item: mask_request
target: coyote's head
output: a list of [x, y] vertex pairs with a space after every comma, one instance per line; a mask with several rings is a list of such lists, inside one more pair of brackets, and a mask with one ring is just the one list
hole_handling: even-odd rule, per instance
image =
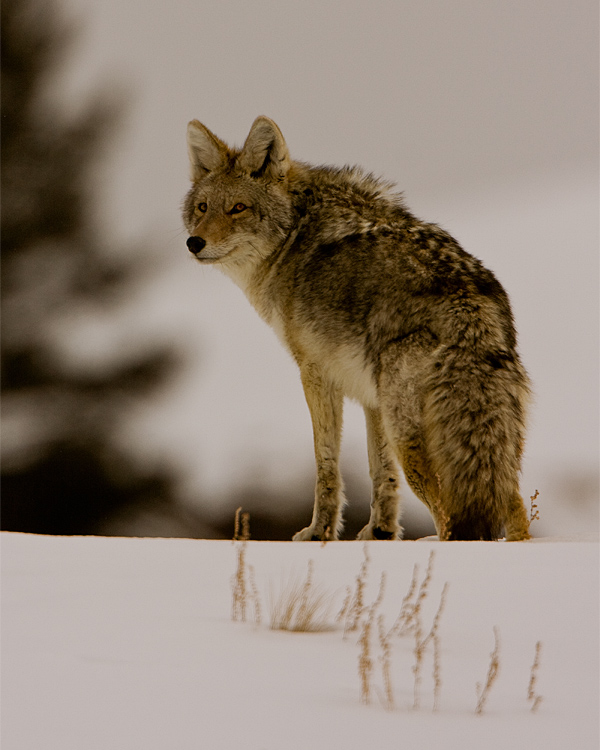
[[193, 185], [184, 202], [183, 213], [184, 224], [190, 235], [187, 245], [191, 253], [201, 262], [221, 264], [224, 271], [233, 271], [266, 257], [280, 246], [289, 233], [292, 219], [291, 198], [288, 189], [288, 174], [291, 164], [286, 144], [277, 124], [265, 117], [257, 117], [241, 150], [231, 149], [198, 121], [192, 120], [188, 126], [187, 139]]

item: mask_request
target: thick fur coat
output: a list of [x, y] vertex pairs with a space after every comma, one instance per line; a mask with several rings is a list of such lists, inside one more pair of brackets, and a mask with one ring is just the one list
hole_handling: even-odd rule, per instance
[[298, 540], [337, 539], [342, 526], [343, 484], [338, 465], [344, 396], [359, 401], [365, 410], [372, 491], [371, 516], [359, 539], [394, 539], [400, 537], [397, 465], [401, 466], [410, 486], [431, 512], [440, 539], [527, 539], [528, 517], [518, 487], [530, 382], [517, 354], [515, 329], [508, 297], [496, 277], [439, 226], [416, 219], [389, 185], [355, 168], [314, 167], [291, 159], [279, 127], [266, 117], [257, 118], [242, 150], [231, 149], [196, 120], [187, 126], [192, 185], [184, 204], [183, 219], [189, 233], [188, 248], [199, 262], [216, 265], [240, 286], [263, 319], [271, 326], [297, 362], [313, 423], [317, 477], [312, 523], [293, 537]]

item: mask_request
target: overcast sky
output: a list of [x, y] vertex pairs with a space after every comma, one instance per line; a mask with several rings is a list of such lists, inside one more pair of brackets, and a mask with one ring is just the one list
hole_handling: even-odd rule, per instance
[[[424, 0], [348, 2], [325, 0], [243, 2], [239, 0], [149, 2], [145, 0], [62, 0], [66, 16], [81, 26], [59, 85], [73, 107], [100, 84], [128, 92], [129, 108], [126, 121], [98, 178], [99, 221], [109, 241], [142, 243], [149, 249], [140, 262], [156, 275], [121, 312], [120, 323], [80, 315], [69, 322], [69, 356], [93, 362], [115, 346], [132, 346], [138, 336], [178, 341], [188, 352], [188, 366], [176, 384], [150, 411], [131, 416], [123, 435], [149, 460], [173, 460], [186, 470], [188, 495], [208, 493], [216, 497], [253, 474], [280, 483], [292, 472], [305, 472], [313, 460], [310, 424], [295, 367], [237, 289], [215, 270], [196, 267], [188, 257], [178, 209], [189, 179], [184, 130], [189, 119], [198, 118], [227, 142], [242, 143], [255, 116], [266, 113], [280, 124], [293, 157], [316, 163], [356, 163], [397, 183], [415, 214], [441, 224], [497, 274], [512, 298], [523, 358], [534, 380], [536, 395], [524, 472], [524, 494], [552, 489], [552, 476], [571, 471], [593, 472], [598, 453], [598, 13], [597, 0]], [[364, 455], [362, 415], [351, 407], [345, 433], [345, 452]]]

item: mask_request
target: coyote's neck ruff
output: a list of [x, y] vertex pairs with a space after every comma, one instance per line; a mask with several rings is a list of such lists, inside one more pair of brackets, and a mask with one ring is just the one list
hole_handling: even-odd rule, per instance
[[197, 120], [187, 126], [192, 185], [184, 204], [183, 219], [190, 235], [186, 245], [199, 262], [215, 264], [241, 287], [264, 320], [271, 325], [297, 362], [313, 423], [317, 478], [312, 523], [293, 537], [298, 540], [337, 539], [342, 526], [343, 484], [338, 465], [344, 396], [360, 401], [366, 416], [370, 472], [373, 485], [370, 521], [359, 534], [360, 539], [399, 539], [398, 462], [402, 467], [409, 485], [431, 511], [440, 539], [497, 539], [504, 533], [509, 540], [528, 539], [528, 520], [518, 486], [529, 382], [516, 350], [516, 336], [508, 297], [496, 277], [438, 226], [415, 219], [389, 185], [355, 168], [314, 167], [291, 159], [279, 127], [266, 117], [257, 118], [241, 150], [231, 149]]

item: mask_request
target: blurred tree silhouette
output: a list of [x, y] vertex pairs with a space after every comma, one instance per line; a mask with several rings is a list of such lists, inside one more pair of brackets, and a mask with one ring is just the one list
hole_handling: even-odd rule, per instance
[[134, 281], [132, 264], [103, 252], [94, 223], [92, 193], [94, 169], [121, 108], [103, 94], [86, 105], [77, 117], [61, 115], [59, 102], [49, 101], [47, 81], [58, 68], [71, 34], [58, 16], [53, 4], [42, 0], [3, 0], [1, 9], [2, 103], [2, 399], [3, 421], [2, 472], [2, 529], [58, 534], [99, 533], [110, 527], [111, 519], [140, 508], [159, 507], [161, 515], [178, 514], [172, 498], [170, 477], [163, 473], [149, 476], [139, 470], [113, 439], [116, 425], [130, 399], [145, 396], [164, 380], [176, 362], [172, 352], [159, 347], [127, 358], [87, 373], [69, 363], [57, 344], [56, 323], [67, 313], [76, 316], [79, 309], [107, 310]]
[[[312, 472], [301, 485], [288, 487], [287, 492], [249, 485], [222, 510], [222, 519], [212, 513], [210, 526], [199, 518], [198, 512], [175, 503], [172, 478], [163, 471], [150, 474], [141, 470], [115, 441], [116, 430], [133, 399], [146, 397], [167, 378], [176, 363], [173, 351], [161, 348], [111, 353], [110, 361], [85, 368], [65, 357], [63, 321], [91, 311], [104, 315], [126, 298], [139, 277], [131, 253], [107, 253], [94, 210], [94, 177], [120, 113], [119, 99], [104, 93], [82, 103], [77, 115], [66, 116], [52, 96], [52, 78], [59, 69], [73, 33], [60, 19], [53, 0], [1, 0], [2, 111], [2, 358], [2, 529], [54, 534], [127, 534], [206, 537], [231, 536], [234, 510], [240, 504], [251, 513], [253, 539], [288, 539], [309, 520], [314, 480]], [[346, 536], [351, 539], [365, 522], [368, 508], [348, 507]], [[357, 499], [368, 497], [369, 488], [360, 486], [355, 491]], [[418, 527], [417, 536], [432, 531]]]

